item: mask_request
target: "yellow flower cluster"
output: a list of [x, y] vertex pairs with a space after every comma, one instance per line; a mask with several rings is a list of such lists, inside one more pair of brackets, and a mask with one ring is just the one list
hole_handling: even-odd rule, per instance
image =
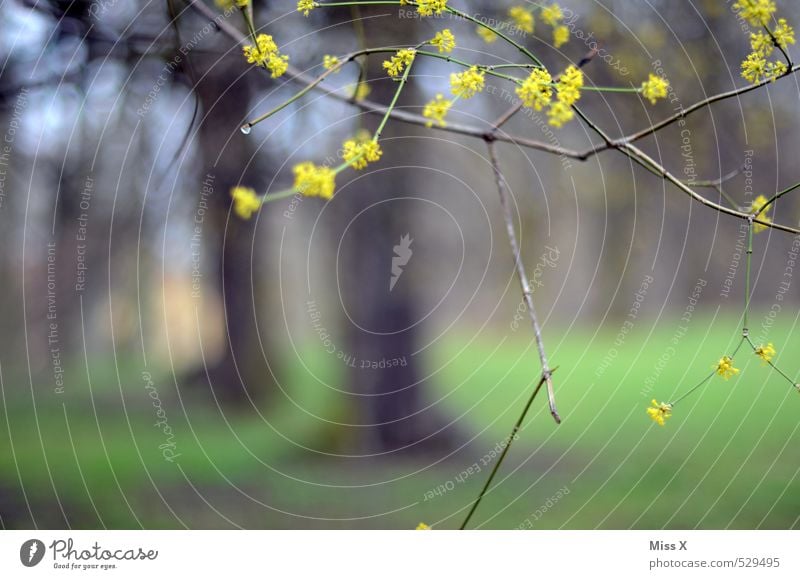
[[249, 5], [249, 0], [215, 0], [215, 4], [220, 8], [227, 10], [232, 8], [235, 6], [241, 8], [245, 8]]
[[370, 94], [371, 90], [370, 86], [364, 82], [360, 82], [353, 86], [352, 98], [357, 101], [360, 101], [364, 99]]
[[476, 33], [482, 38], [485, 43], [490, 44], [494, 43], [497, 40], [498, 36], [495, 32], [483, 26], [479, 25], [476, 28]]
[[273, 77], [278, 77], [284, 74], [288, 67], [288, 56], [280, 54], [272, 36], [265, 34], [259, 34], [256, 38], [256, 46], [248, 45], [243, 47], [243, 52], [247, 62], [258, 65], [270, 70]]
[[556, 85], [556, 101], [552, 103], [548, 111], [549, 123], [554, 126], [559, 128], [574, 118], [574, 113], [571, 106], [580, 99], [581, 95], [580, 90], [584, 85], [583, 74], [577, 67], [571, 65], [562, 73]]
[[658, 99], [667, 97], [669, 85], [667, 80], [651, 73], [648, 80], [643, 83], [640, 89], [645, 98], [655, 105]]
[[785, 18], [779, 18], [776, 26], [770, 30], [769, 24], [776, 9], [775, 3], [771, 0], [739, 0], [734, 6], [739, 12], [742, 17], [755, 26], [763, 26], [768, 30], [750, 34], [750, 43], [752, 51], [742, 63], [741, 68], [742, 77], [752, 83], [757, 83], [763, 80], [773, 80], [787, 73], [787, 65], [781, 61], [769, 61], [768, 59], [773, 53], [776, 46], [784, 50], [791, 44], [795, 44], [795, 32]]
[[455, 48], [456, 44], [455, 38], [449, 28], [436, 33], [430, 44], [436, 47], [440, 53], [451, 53], [454, 48]]
[[238, 186], [231, 189], [230, 194], [233, 200], [233, 208], [236, 214], [243, 219], [249, 219], [261, 206], [261, 199], [252, 188]]
[[523, 81], [521, 85], [516, 88], [516, 93], [522, 101], [524, 106], [540, 111], [545, 105], [549, 104], [553, 93], [552, 82], [552, 78], [549, 72], [544, 69], [537, 68], [532, 70], [528, 78]]
[[772, 343], [768, 343], [767, 345], [761, 345], [757, 347], [754, 351], [757, 356], [762, 359], [765, 364], [770, 363], [772, 359], [777, 353]]
[[442, 94], [437, 94], [435, 98], [427, 103], [424, 107], [422, 115], [429, 120], [426, 124], [427, 127], [432, 127], [435, 123], [442, 127], [446, 126], [445, 118], [453, 103], [449, 100], [444, 98]]
[[665, 403], [658, 403], [654, 398], [651, 403], [651, 407], [647, 408], [647, 412], [651, 419], [661, 426], [665, 426], [665, 421], [672, 416], [672, 405]]
[[294, 187], [298, 192], [306, 196], [328, 199], [332, 198], [335, 188], [335, 171], [328, 167], [324, 166], [318, 166], [311, 162], [303, 162], [298, 164], [292, 169], [295, 176]]
[[382, 150], [379, 144], [371, 138], [368, 135], [346, 140], [343, 144], [343, 158], [347, 162], [356, 170], [360, 170], [364, 168], [370, 163], [378, 161], [382, 155]]
[[460, 98], [467, 99], [482, 91], [485, 85], [485, 73], [479, 70], [477, 66], [473, 66], [467, 70], [460, 73], [451, 73], [450, 80], [451, 90], [454, 95]]
[[543, 22], [553, 28], [553, 42], [555, 47], [558, 48], [569, 41], [569, 31], [568, 27], [562, 24], [563, 18], [563, 13], [558, 4], [552, 4], [551, 6], [542, 8], [540, 16]]
[[528, 9], [522, 6], [513, 6], [508, 11], [508, 15], [514, 22], [519, 29], [526, 33], [530, 34], [534, 32], [535, 22], [532, 12]]
[[406, 67], [409, 66], [415, 57], [416, 51], [413, 49], [401, 49], [389, 60], [383, 62], [383, 67], [391, 77], [397, 78], [402, 75]]
[[723, 356], [717, 364], [716, 369], [716, 373], [722, 377], [727, 380], [736, 375], [741, 371], [733, 366], [733, 359], [728, 356]]
[[[332, 70], [340, 65], [340, 61], [337, 56], [329, 55], [324, 55], [323, 62], [323, 67], [328, 70]], [[339, 73], [338, 69], [336, 72]]]
[[771, 0], [737, 0], [733, 6], [733, 10], [739, 13], [741, 17], [749, 22], [753, 26], [762, 26], [767, 25], [776, 9], [775, 1]]
[[431, 16], [434, 14], [441, 14], [447, 7], [447, 0], [417, 0], [417, 10], [420, 16]]
[[303, 13], [303, 15], [307, 17], [309, 15], [310, 11], [314, 9], [318, 5], [315, 1], [311, 0], [299, 0], [297, 4], [297, 10]]
[[[768, 207], [764, 211], [764, 206], [767, 204], [768, 200], [764, 195], [759, 195], [751, 202], [750, 212], [754, 217], [762, 221], [771, 222], [771, 218], [767, 214], [770, 208]], [[758, 223], [753, 223], [753, 229], [754, 233], [759, 233], [769, 228], [768, 226]]]

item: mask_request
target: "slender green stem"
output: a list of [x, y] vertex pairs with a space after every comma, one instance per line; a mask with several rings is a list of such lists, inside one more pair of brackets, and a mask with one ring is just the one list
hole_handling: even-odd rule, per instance
[[800, 188], [800, 182], [777, 193], [764, 204], [761, 209], [759, 213], [765, 213], [768, 207], [776, 201], [785, 195], [799, 188]]
[[[276, 114], [312, 90], [332, 74], [338, 71], [345, 65], [360, 56], [372, 54], [397, 52], [398, 48], [390, 47], [378, 47], [376, 48], [364, 49], [353, 52], [343, 57], [337, 65], [321, 74], [286, 101], [267, 112], [246, 123], [245, 127], [250, 128]], [[464, 61], [434, 52], [415, 49], [415, 54], [447, 61], [468, 68], [474, 66], [490, 75], [510, 81], [516, 84], [520, 82], [519, 78], [492, 71], [493, 65], [474, 65]], [[362, 80], [363, 75], [359, 74], [359, 84]]]
[[254, 27], [252, 15], [252, 5], [248, 3], [247, 7], [241, 7], [240, 10], [246, 25], [252, 42], [253, 42], [254, 46], [258, 44], [256, 39], [257, 35]]
[[400, 95], [406, 84], [412, 67], [416, 58], [416, 54], [411, 60], [411, 61], [406, 67], [402, 77], [399, 82], [399, 85], [373, 137], [373, 141], [377, 142], [379, 139], [382, 132], [390, 117], [392, 111], [396, 105]]
[[702, 386], [712, 378], [717, 372], [712, 372], [697, 384], [682, 395], [669, 404], [673, 407], [682, 400], [686, 398]]
[[781, 46], [777, 39], [766, 24], [763, 26], [766, 31], [775, 45], [783, 55], [787, 63], [788, 68], [792, 68], [793, 64], [792, 60], [790, 56], [783, 46]]
[[[669, 404], [674, 407], [677, 403], [683, 400], [696, 391], [701, 387], [707, 383], [716, 373], [716, 369], [703, 379], [697, 384], [682, 395]], [[737, 354], [741, 347], [744, 343], [746, 339], [746, 336], [742, 336], [737, 346], [734, 350], [730, 357], [732, 361]]]
[[323, 81], [330, 75], [339, 70], [349, 60], [340, 62], [339, 64], [326, 71], [287, 100], [269, 111], [246, 123], [243, 128], [250, 128], [274, 115], [302, 97]]
[[[725, 191], [721, 185], [711, 185], [734, 209], [740, 209], [740, 207], [736, 201], [727, 193]], [[697, 183], [694, 184], [697, 185]]]
[[522, 45], [518, 43], [505, 34], [484, 22], [468, 14], [448, 6], [445, 8], [450, 13], [465, 19], [474, 23], [493, 32], [524, 54], [540, 67], [544, 68], [543, 64], [535, 55]]
[[[502, 451], [489, 476], [476, 499], [473, 503], [466, 517], [462, 523], [459, 529], [464, 530], [468, 524], [480, 503], [487, 492], [519, 431], [524, 420], [532, 404], [540, 390], [546, 381], [546, 376], [543, 374], [528, 400], [523, 410], [512, 429], [506, 444]], [[555, 372], [556, 368], [549, 372], [551, 373]]]
[[748, 243], [746, 253], [746, 281], [745, 302], [743, 318], [743, 336], [748, 338], [749, 332], [748, 322], [751, 297], [751, 267], [753, 248], [753, 232], [754, 228], [752, 218], [748, 220]]
[[[413, 59], [406, 68], [399, 82], [399, 85], [383, 117], [381, 122], [372, 139], [375, 143], [378, 141], [383, 130], [391, 115], [392, 110], [394, 109], [401, 93], [407, 82], [413, 63]], [[294, 188], [290, 188], [285, 190], [263, 196], [262, 203], [266, 203], [286, 198], [294, 195], [298, 191]], [[338, 174], [359, 159], [363, 153], [362, 154], [342, 163], [334, 169], [334, 173]], [[335, 69], [333, 69], [327, 72], [331, 72]]]
[[[786, 380], [793, 386], [797, 387], [798, 385], [796, 381], [790, 377], [773, 363], [773, 361], [762, 358], [768, 365]], [[747, 340], [755, 353], [758, 348], [752, 340], [747, 336]]]
[[500, 65], [486, 65], [474, 64], [446, 55], [434, 52], [423, 50], [416, 50], [417, 54], [438, 59], [457, 64], [466, 68], [470, 68], [474, 66], [490, 75], [517, 83], [521, 82], [521, 79], [513, 76], [495, 72], [493, 71]]
[[[581, 91], [598, 92], [625, 93], [640, 93], [642, 88], [630, 87], [616, 87], [588, 86], [584, 86], [580, 89]], [[558, 87], [557, 83], [552, 83], [552, 87]]]

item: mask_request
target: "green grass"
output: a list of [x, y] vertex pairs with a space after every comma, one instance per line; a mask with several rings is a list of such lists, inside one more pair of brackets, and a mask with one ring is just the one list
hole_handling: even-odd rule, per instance
[[[98, 362], [91, 367], [91, 391], [82, 366], [68, 367], [68, 390], [62, 397], [52, 395], [47, 386], [35, 384], [35, 414], [29, 384], [4, 375], [5, 412], [0, 413], [0, 493], [9, 497], [0, 507], [6, 526], [31, 526], [20, 488], [24, 488], [40, 526], [63, 526], [59, 501], [73, 526], [146, 527], [254, 527], [413, 528], [419, 520], [455, 529], [492, 465], [426, 502], [424, 493], [452, 480], [505, 438], [537, 376], [538, 363], [528, 334], [522, 329], [510, 334], [482, 332], [475, 341], [463, 334], [440, 343], [427, 353], [431, 402], [457, 421], [462, 432], [477, 436], [470, 448], [433, 466], [428, 459], [381, 460], [333, 459], [301, 448], [338, 450], [331, 442], [342, 434], [329, 421], [348, 421], [347, 398], [310, 377], [300, 364], [291, 364], [286, 391], [262, 409], [266, 421], [253, 412], [222, 414], [187, 397], [179, 400], [168, 374], [153, 375], [175, 438], [179, 466], [164, 460], [158, 447], [165, 441], [143, 387], [139, 368], [120, 366], [121, 387], [115, 369]], [[697, 317], [677, 344], [670, 342], [681, 322], [671, 317], [658, 324], [640, 319], [621, 344], [614, 345], [618, 322], [600, 332], [545, 330], [552, 364], [560, 366], [554, 381], [563, 423], [557, 428], [548, 414], [544, 395], [537, 401], [497, 480], [472, 521], [483, 528], [513, 528], [528, 523], [536, 528], [797, 527], [800, 504], [797, 449], [799, 439], [800, 395], [745, 350], [735, 360], [742, 374], [727, 382], [718, 378], [678, 406], [664, 429], [653, 424], [644, 412], [651, 398], [670, 400], [706, 373], [736, 337], [736, 319], [709, 320]], [[796, 331], [790, 324], [778, 325], [769, 333], [779, 352], [777, 361], [792, 376], [799, 372]], [[317, 354], [312, 345], [304, 359], [323, 379], [343, 379], [330, 357]], [[670, 354], [658, 373], [655, 366], [666, 351]], [[643, 385], [655, 376], [650, 392]], [[619, 353], [609, 363], [612, 347]]]

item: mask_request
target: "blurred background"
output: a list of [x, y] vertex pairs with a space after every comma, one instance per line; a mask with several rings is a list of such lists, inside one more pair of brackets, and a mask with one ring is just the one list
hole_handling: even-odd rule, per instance
[[[383, 139], [384, 158], [364, 172], [343, 171], [334, 200], [290, 199], [267, 205], [255, 219], [243, 221], [230, 212], [229, 188], [239, 184], [270, 192], [290, 186], [295, 162], [333, 160], [342, 141], [381, 119], [312, 92], [244, 135], [238, 127], [293, 95], [300, 86], [249, 67], [232, 40], [186, 3], [5, 0], [0, 6], [0, 272], [4, 290], [0, 308], [0, 526], [8, 528], [413, 528], [421, 520], [441, 529], [459, 527], [541, 370], [522, 301], [483, 141], [390, 121]], [[735, 380], [716, 379], [680, 406], [663, 429], [644, 413], [651, 399], [672, 400], [703, 377], [740, 337], [745, 284], [744, 231], [739, 221], [719, 216], [612, 151], [583, 162], [498, 144], [552, 366], [563, 425], [556, 427], [539, 398], [472, 525], [483, 528], [800, 528], [800, 395], [750, 354], [739, 354]], [[652, 72], [667, 76], [675, 92], [654, 107], [634, 94], [586, 93], [581, 108], [613, 136], [628, 134], [709, 95], [742, 86], [738, 65], [749, 51], [748, 31], [724, 1], [571, 1], [563, 5], [571, 37], [559, 50], [552, 46], [550, 29], [539, 21], [534, 35], [514, 34], [556, 72], [596, 47], [600, 52], [585, 68], [588, 85], [637, 87]], [[798, 182], [798, 83], [790, 77], [736, 99], [728, 100], [640, 143], [644, 149], [686, 180], [714, 179], [741, 169], [724, 187], [741, 204]], [[305, 19], [290, 1], [254, 2], [257, 26], [273, 36], [296, 68], [319, 75], [323, 56], [356, 50], [361, 28], [367, 45], [412, 45], [449, 26], [457, 37], [456, 57], [480, 63], [515, 62], [519, 55], [501, 41], [486, 45], [470, 24], [449, 17], [418, 19], [410, 7], [317, 8]], [[799, 373], [797, 236], [767, 231], [755, 238], [752, 331], [755, 341], [775, 343], [778, 364], [793, 378]], [[551, 130], [543, 115], [521, 113], [504, 128], [510, 133], [582, 150], [597, 138], [579, 122]], [[455, 105], [449, 120], [484, 128], [513, 103], [510, 88], [491, 80], [484, 94]], [[451, 64], [421, 59], [398, 107], [415, 112], [448, 85]], [[376, 56], [368, 60], [370, 99], [387, 104], [395, 88]], [[488, 21], [505, 21], [510, 2], [452, 0], [452, 4]], [[777, 222], [798, 226], [800, 203], [790, 197], [777, 204]], [[358, 67], [351, 65], [325, 83], [350, 95]], [[800, 8], [784, 0], [779, 13], [797, 26]], [[234, 10], [220, 19], [243, 30], [242, 17]]]

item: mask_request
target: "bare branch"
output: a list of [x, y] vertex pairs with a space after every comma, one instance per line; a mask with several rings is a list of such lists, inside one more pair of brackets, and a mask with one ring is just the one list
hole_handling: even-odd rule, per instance
[[503, 211], [505, 223], [517, 274], [534, 332], [536, 344], [542, 368], [542, 376], [547, 385], [550, 412], [557, 424], [561, 422], [556, 407], [551, 375], [545, 350], [540, 326], [533, 301], [530, 284], [521, 255], [519, 244], [517, 239], [506, 181], [501, 172], [493, 141], [487, 141], [490, 163], [492, 167]]

